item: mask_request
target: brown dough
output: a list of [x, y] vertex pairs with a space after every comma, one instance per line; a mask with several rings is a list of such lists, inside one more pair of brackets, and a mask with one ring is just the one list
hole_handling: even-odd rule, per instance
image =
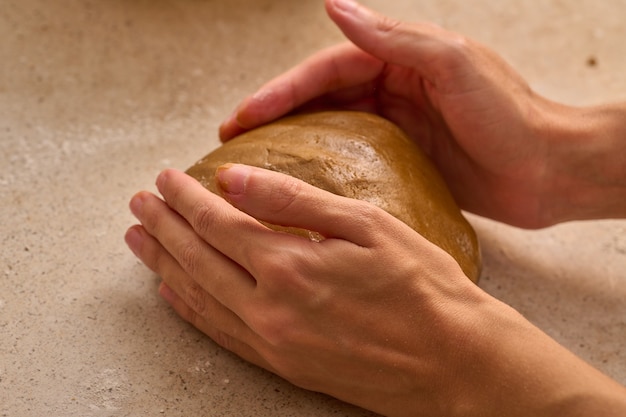
[[291, 175], [315, 186], [339, 195], [367, 201], [385, 210], [452, 255], [472, 282], [477, 282], [481, 267], [480, 253], [475, 231], [463, 216], [441, 177], [425, 154], [397, 126], [383, 118], [368, 113], [341, 111], [329, 111], [287, 117], [245, 133], [226, 143], [207, 155], [187, 170], [188, 174], [197, 179], [209, 190], [219, 193], [214, 177], [217, 167], [230, 162], [251, 165]]

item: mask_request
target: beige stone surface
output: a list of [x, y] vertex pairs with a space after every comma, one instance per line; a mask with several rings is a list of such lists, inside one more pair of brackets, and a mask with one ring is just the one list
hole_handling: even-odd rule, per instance
[[[154, 189], [154, 176], [165, 167], [185, 168], [217, 145], [216, 127], [243, 96], [314, 51], [343, 39], [325, 16], [321, 0], [0, 0], [0, 365], [0, 416], [321, 416], [364, 416], [368, 413], [326, 397], [294, 388], [283, 380], [251, 366], [223, 350], [179, 319], [156, 294], [158, 279], [135, 260], [123, 242], [123, 232], [133, 221], [126, 202], [137, 189]], [[523, 231], [471, 216], [482, 241], [485, 260], [482, 288], [507, 302], [570, 349], [622, 383], [626, 383], [626, 221], [577, 222], [539, 231]], [[399, 18], [431, 20], [483, 41], [504, 55], [540, 92], [554, 99], [578, 105], [626, 99], [626, 2], [622, 0], [523, 0], [512, 2], [497, 0], [371, 0], [366, 3]]]

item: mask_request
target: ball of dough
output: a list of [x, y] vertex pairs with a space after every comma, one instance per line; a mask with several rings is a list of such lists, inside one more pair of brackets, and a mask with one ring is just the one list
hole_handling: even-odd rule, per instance
[[385, 210], [449, 253], [459, 264], [464, 272], [472, 281], [477, 282], [481, 267], [480, 253], [476, 234], [459, 209], [441, 177], [428, 158], [397, 126], [385, 119], [368, 113], [345, 111], [327, 111], [286, 117], [238, 136], [207, 155], [187, 170], [188, 174], [195, 178], [211, 191], [218, 192], [214, 174], [218, 167], [229, 162], [246, 164], [284, 173], [338, 195], [367, 201]]

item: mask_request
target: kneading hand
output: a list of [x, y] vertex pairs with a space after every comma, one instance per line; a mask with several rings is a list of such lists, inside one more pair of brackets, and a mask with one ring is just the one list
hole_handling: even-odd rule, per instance
[[543, 227], [567, 220], [626, 216], [623, 202], [626, 192], [623, 157], [626, 104], [580, 108], [565, 106], [548, 100], [534, 93], [522, 78], [497, 54], [477, 42], [429, 23], [409, 23], [393, 20], [350, 1], [325, 0], [329, 15], [351, 41], [322, 51], [266, 84], [245, 100], [221, 126], [221, 139], [225, 140], [293, 111], [331, 108], [363, 110], [376, 113], [396, 123], [426, 151], [442, 173], [461, 208], [477, 214], [522, 227]]
[[[131, 208], [143, 225], [132, 228], [126, 238], [137, 256], [165, 279], [160, 292], [184, 318], [226, 348], [300, 386], [327, 393], [373, 410], [389, 412], [396, 404], [405, 408], [409, 399], [425, 410], [445, 404], [442, 391], [449, 389], [442, 376], [451, 373], [452, 358], [474, 324], [468, 321], [472, 307], [487, 298], [464, 274], [449, 255], [382, 210], [367, 203], [336, 196], [295, 179], [268, 171], [237, 165], [218, 172], [226, 198], [231, 204], [204, 189], [197, 181], [172, 169], [161, 174], [156, 184], [166, 201], [144, 191], [133, 198]], [[326, 239], [320, 242], [268, 229], [254, 218], [275, 224], [317, 231]]]
[[[598, 412], [613, 409], [623, 391], [613, 382], [566, 351], [507, 306], [487, 295], [465, 277], [454, 259], [389, 214], [367, 203], [333, 195], [287, 175], [235, 164], [217, 171], [225, 200], [204, 189], [197, 181], [178, 171], [166, 170], [156, 182], [163, 199], [143, 191], [132, 198], [130, 207], [142, 225], [132, 226], [125, 237], [129, 246], [142, 261], [164, 279], [159, 291], [180, 315], [225, 348], [299, 386], [324, 393], [389, 416], [515, 415], [550, 415], [555, 408], [565, 413], [572, 404], [576, 412], [582, 410], [576, 400], [582, 395], [588, 410]], [[256, 218], [272, 224], [302, 228], [320, 233], [326, 239], [319, 242], [266, 228]]]
[[318, 109], [337, 108], [361, 110], [377, 113], [396, 123], [426, 151], [439, 168], [461, 207], [475, 213], [525, 227], [535, 227], [549, 222], [543, 200], [547, 185], [546, 174], [548, 161], [544, 141], [537, 133], [539, 125], [544, 124], [550, 103], [533, 93], [524, 80], [496, 54], [481, 44], [429, 23], [407, 23], [390, 19], [357, 4], [345, 7], [338, 1], [326, 0], [329, 15], [352, 42], [321, 51], [289, 71], [264, 85], [260, 90], [243, 101], [235, 113], [221, 125], [221, 138], [225, 140], [297, 109]]

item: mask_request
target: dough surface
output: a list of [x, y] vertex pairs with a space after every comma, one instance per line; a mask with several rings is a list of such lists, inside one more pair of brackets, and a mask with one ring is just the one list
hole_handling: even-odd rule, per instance
[[229, 162], [246, 164], [285, 173], [330, 192], [347, 197], [368, 201], [396, 217], [454, 257], [466, 275], [474, 282], [478, 282], [481, 266], [480, 252], [475, 231], [461, 213], [443, 180], [426, 155], [397, 126], [385, 119], [368, 113], [345, 111], [328, 111], [286, 117], [238, 136], [211, 152], [188, 169], [187, 173], [198, 180], [209, 190], [219, 193], [215, 180], [215, 171], [219, 166]]

